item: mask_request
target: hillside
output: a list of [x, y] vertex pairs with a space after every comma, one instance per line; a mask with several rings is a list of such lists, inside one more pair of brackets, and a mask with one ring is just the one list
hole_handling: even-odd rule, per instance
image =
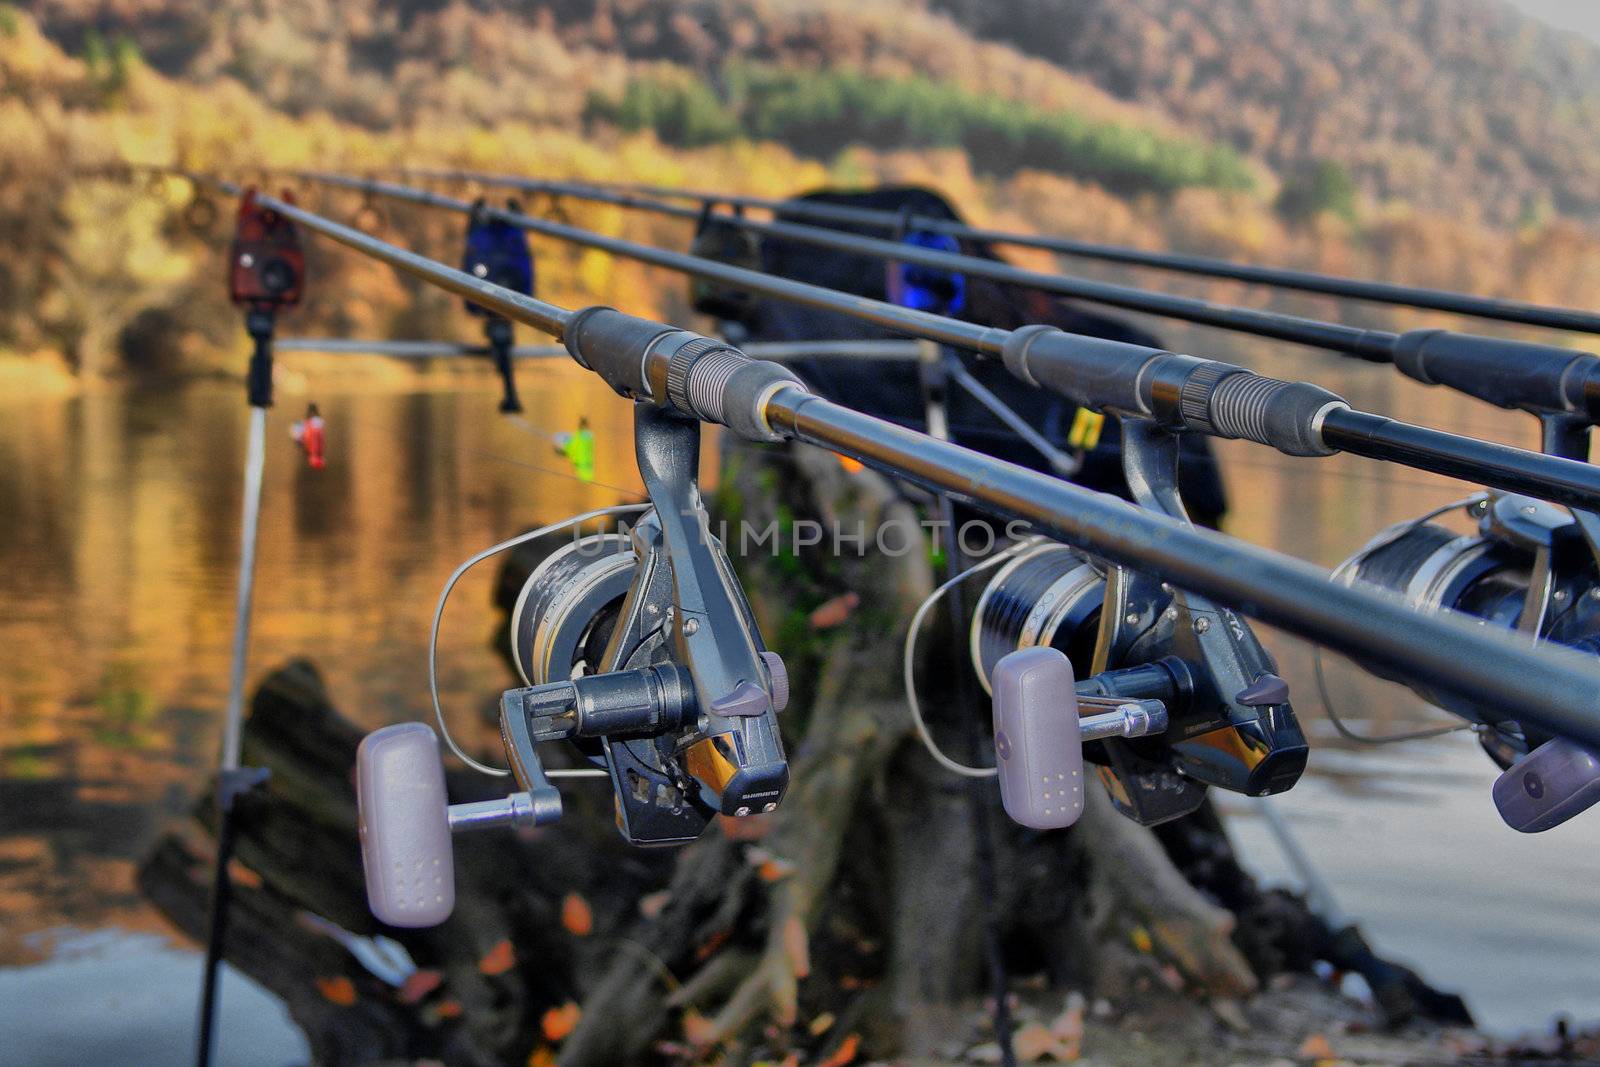
[[[0, 266], [0, 378], [17, 382], [45, 366], [56, 384], [132, 371], [200, 371], [234, 365], [237, 318], [217, 296], [223, 222], [196, 234], [184, 224], [191, 191], [182, 181], [135, 185], [60, 178], [125, 158], [253, 177], [263, 165], [373, 169], [405, 163], [602, 180], [644, 180], [782, 195], [813, 186], [915, 181], [939, 189], [976, 222], [1583, 306], [1600, 304], [1600, 255], [1574, 182], [1586, 145], [1573, 142], [1559, 178], [1543, 184], [1514, 147], [1538, 137], [1502, 138], [1510, 164], [1450, 171], [1418, 142], [1409, 156], [1372, 150], [1387, 169], [1365, 170], [1355, 155], [1345, 160], [1366, 192], [1358, 195], [1333, 151], [1312, 137], [1305, 152], [1236, 136], [1224, 107], [1206, 119], [1199, 93], [1187, 112], [1159, 93], [1111, 76], [1131, 46], [1046, 59], [1045, 32], [1007, 44], [979, 9], [930, 0], [554, 0], [544, 3], [342, 0], [32, 0], [24, 8], [0, 3]], [[296, 316], [302, 330], [368, 336], [471, 336], [476, 330], [454, 301], [398, 279], [391, 271], [316, 248], [316, 293]], [[680, 281], [600, 254], [541, 244], [543, 294], [561, 303], [620, 302], [639, 312], [682, 318], [687, 312]], [[449, 258], [456, 255], [460, 220], [397, 210], [376, 220], [384, 235]], [[605, 207], [565, 205], [578, 224], [681, 247], [684, 227]], [[1404, 318], [1382, 310], [1272, 295], [1275, 307], [1383, 327]], [[1550, 86], [1584, 79], [1527, 75], [1528, 109], [1561, 122]], [[1270, 299], [1223, 283], [1159, 281], [1216, 300]], [[358, 197], [313, 196], [312, 204], [346, 217], [361, 206]], [[1268, 0], [1216, 0], [1207, 11], [1266, 8]], [[1046, 21], [1044, 7], [1017, 0], [1001, 7]], [[1172, 44], [1150, 30], [1138, 63]], [[1545, 187], [1573, 216], [1538, 209]], [[1142, 0], [1105, 20], [1158, 9]], [[1065, 6], [1085, 18], [1100, 0]], [[1514, 124], [1505, 107], [1484, 119]], [[1309, 0], [1324, 14], [1336, 0]]]
[[1600, 212], [1600, 45], [1551, 29], [1497, 0], [1083, 0], [926, 0], [978, 37], [1002, 41], [1086, 78], [1119, 99], [1155, 106], [1194, 132], [1217, 138], [1286, 172], [1320, 159], [1341, 163], [1375, 197], [1444, 205], [1505, 224], [1550, 209], [1595, 221]]
[[[1594, 222], [1600, 210], [1600, 47], [1549, 29], [1497, 0], [752, 0], [405, 0], [302, 0], [291, 5], [239, 0], [32, 0], [24, 6], [67, 51], [80, 54], [90, 36], [128, 35], [149, 64], [170, 77], [203, 84], [232, 77], [291, 115], [320, 110], [373, 129], [426, 122], [609, 122], [654, 127], [669, 141], [695, 143], [749, 136], [777, 139], [822, 159], [852, 142], [885, 147], [963, 146], [981, 171], [1004, 174], [1032, 165], [1142, 192], [1196, 185], [1273, 189], [1237, 152], [1292, 182], [1329, 163], [1348, 172], [1369, 202], [1402, 201], [1509, 225], [1557, 212]], [[674, 98], [666, 109], [629, 107], [629, 94], [659, 96], [664, 85]], [[1167, 173], [1145, 174], [1155, 159], [1176, 161]]]

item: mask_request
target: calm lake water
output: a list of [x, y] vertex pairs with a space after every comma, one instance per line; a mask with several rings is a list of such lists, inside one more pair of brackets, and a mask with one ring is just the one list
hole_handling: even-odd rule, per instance
[[[109, 391], [68, 399], [0, 399], [0, 1035], [0, 1063], [106, 1062], [109, 1048], [151, 1063], [189, 1055], [199, 960], [136, 895], [134, 867], [162, 831], [183, 821], [205, 783], [219, 743], [235, 576], [246, 413], [237, 386], [204, 384]], [[465, 390], [399, 391], [304, 373], [287, 376], [271, 419], [250, 677], [297, 655], [316, 660], [339, 707], [367, 726], [427, 715], [425, 641], [438, 587], [461, 558], [519, 530], [637, 492], [623, 402], [575, 367], [539, 364], [522, 370], [525, 420], [498, 417], [486, 375]], [[1465, 995], [1483, 1023], [1499, 1031], [1544, 1030], [1558, 1013], [1600, 1022], [1600, 814], [1532, 839], [1503, 827], [1488, 797], [1495, 770], [1466, 737], [1353, 752], [1326, 735], [1303, 645], [1272, 636], [1317, 747], [1306, 782], [1279, 802], [1349, 913], [1359, 918], [1376, 946]], [[1224, 448], [1234, 533], [1331, 566], [1383, 525], [1462, 495], [1466, 487], [1349, 458], [1300, 462], [1245, 445]], [[1276, 373], [1314, 375], [1362, 406], [1525, 445], [1534, 435], [1520, 420], [1405, 383], [1385, 371], [1308, 358], [1271, 364]], [[491, 565], [457, 589], [439, 655], [446, 706], [471, 706], [508, 682], [489, 644]], [[234, 979], [224, 992], [227, 1062], [290, 1063], [303, 1053], [293, 1030], [269, 999]], [[1410, 695], [1333, 661], [1329, 677], [1348, 714], [1374, 728], [1398, 728], [1428, 715]], [[1246, 861], [1269, 880], [1293, 881], [1250, 801], [1229, 797], [1226, 808]], [[568, 477], [546, 436], [572, 427], [586, 411], [600, 441], [597, 486]], [[328, 420], [328, 469], [308, 471], [289, 438], [288, 424], [314, 398]]]

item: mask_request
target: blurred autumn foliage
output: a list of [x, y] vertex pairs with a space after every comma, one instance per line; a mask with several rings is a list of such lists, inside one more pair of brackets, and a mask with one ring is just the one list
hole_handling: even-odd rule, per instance
[[[555, 0], [529, 5], [500, 0], [311, 0], [287, 5], [254, 0], [32, 0], [0, 9], [0, 380], [61, 385], [124, 373], [235, 370], [241, 349], [237, 317], [222, 299], [220, 254], [231, 220], [205, 221], [186, 183], [74, 179], [123, 159], [252, 177], [254, 167], [302, 165], [359, 172], [403, 164], [606, 180], [636, 179], [780, 195], [819, 185], [914, 180], [938, 188], [978, 222], [1584, 306], [1600, 306], [1600, 255], [1588, 226], [1600, 213], [1598, 49], [1567, 42], [1487, 1], [1090, 0], [1076, 4], [942, 0]], [[314, 288], [292, 329], [358, 336], [473, 336], [454, 300], [313, 241]], [[602, 301], [681, 320], [689, 314], [681, 280], [594, 253], [537, 241], [542, 295], [566, 304]], [[381, 234], [449, 259], [456, 256], [460, 219], [397, 208], [364, 212], [359, 197], [305, 190], [311, 206], [376, 226]], [[682, 247], [688, 238], [681, 224], [570, 202], [561, 207], [579, 225]], [[1220, 285], [1182, 282], [1199, 295], [1253, 301], [1282, 299]], [[1388, 312], [1356, 307], [1363, 324], [1387, 324]]]

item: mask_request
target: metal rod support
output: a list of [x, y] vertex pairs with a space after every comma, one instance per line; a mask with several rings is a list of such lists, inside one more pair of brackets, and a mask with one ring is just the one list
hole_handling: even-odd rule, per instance
[[251, 406], [248, 436], [241, 529], [241, 551], [237, 584], [235, 618], [232, 638], [229, 682], [220, 768], [224, 773], [240, 767], [240, 750], [259, 520], [260, 504], [264, 472], [266, 409]]

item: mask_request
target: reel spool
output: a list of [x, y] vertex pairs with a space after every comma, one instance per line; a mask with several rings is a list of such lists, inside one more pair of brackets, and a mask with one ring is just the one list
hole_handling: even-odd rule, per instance
[[1018, 650], [1043, 647], [1062, 651], [1081, 677], [1089, 675], [1100, 611], [1105, 591], [1105, 576], [1085, 555], [1058, 543], [1044, 540], [1001, 567], [985, 586], [975, 605], [969, 640], [972, 665], [985, 692], [993, 694], [992, 674], [1002, 658]]
[[[1402, 523], [1387, 529], [1336, 569], [1333, 576], [1347, 585], [1359, 580], [1400, 594], [1418, 608], [1434, 612], [1443, 608], [1465, 611], [1506, 626], [1515, 625], [1521, 602], [1505, 604], [1507, 596], [1526, 592], [1531, 559], [1479, 535], [1459, 535], [1439, 525]], [[1509, 606], [1510, 619], [1502, 617]]]
[[[1598, 587], [1595, 562], [1574, 520], [1563, 510], [1527, 498], [1504, 496], [1481, 508], [1479, 532], [1463, 536], [1433, 522], [1408, 521], [1384, 530], [1333, 571], [1333, 579], [1344, 584], [1365, 583], [1396, 593], [1424, 612], [1450, 610], [1473, 616], [1486, 624], [1600, 653], [1600, 601], [1591, 592]], [[1422, 699], [1472, 721], [1492, 725], [1505, 718], [1499, 711], [1421, 686], [1407, 683]], [[1363, 663], [1363, 669], [1391, 681], [1404, 681], [1379, 667]], [[1529, 737], [1527, 748], [1542, 743], [1543, 737]]]
[[539, 564], [525, 582], [511, 614], [509, 639], [512, 656], [525, 685], [533, 686], [569, 679], [596, 671], [640, 561], [626, 534], [610, 532], [588, 535], [562, 546]]

